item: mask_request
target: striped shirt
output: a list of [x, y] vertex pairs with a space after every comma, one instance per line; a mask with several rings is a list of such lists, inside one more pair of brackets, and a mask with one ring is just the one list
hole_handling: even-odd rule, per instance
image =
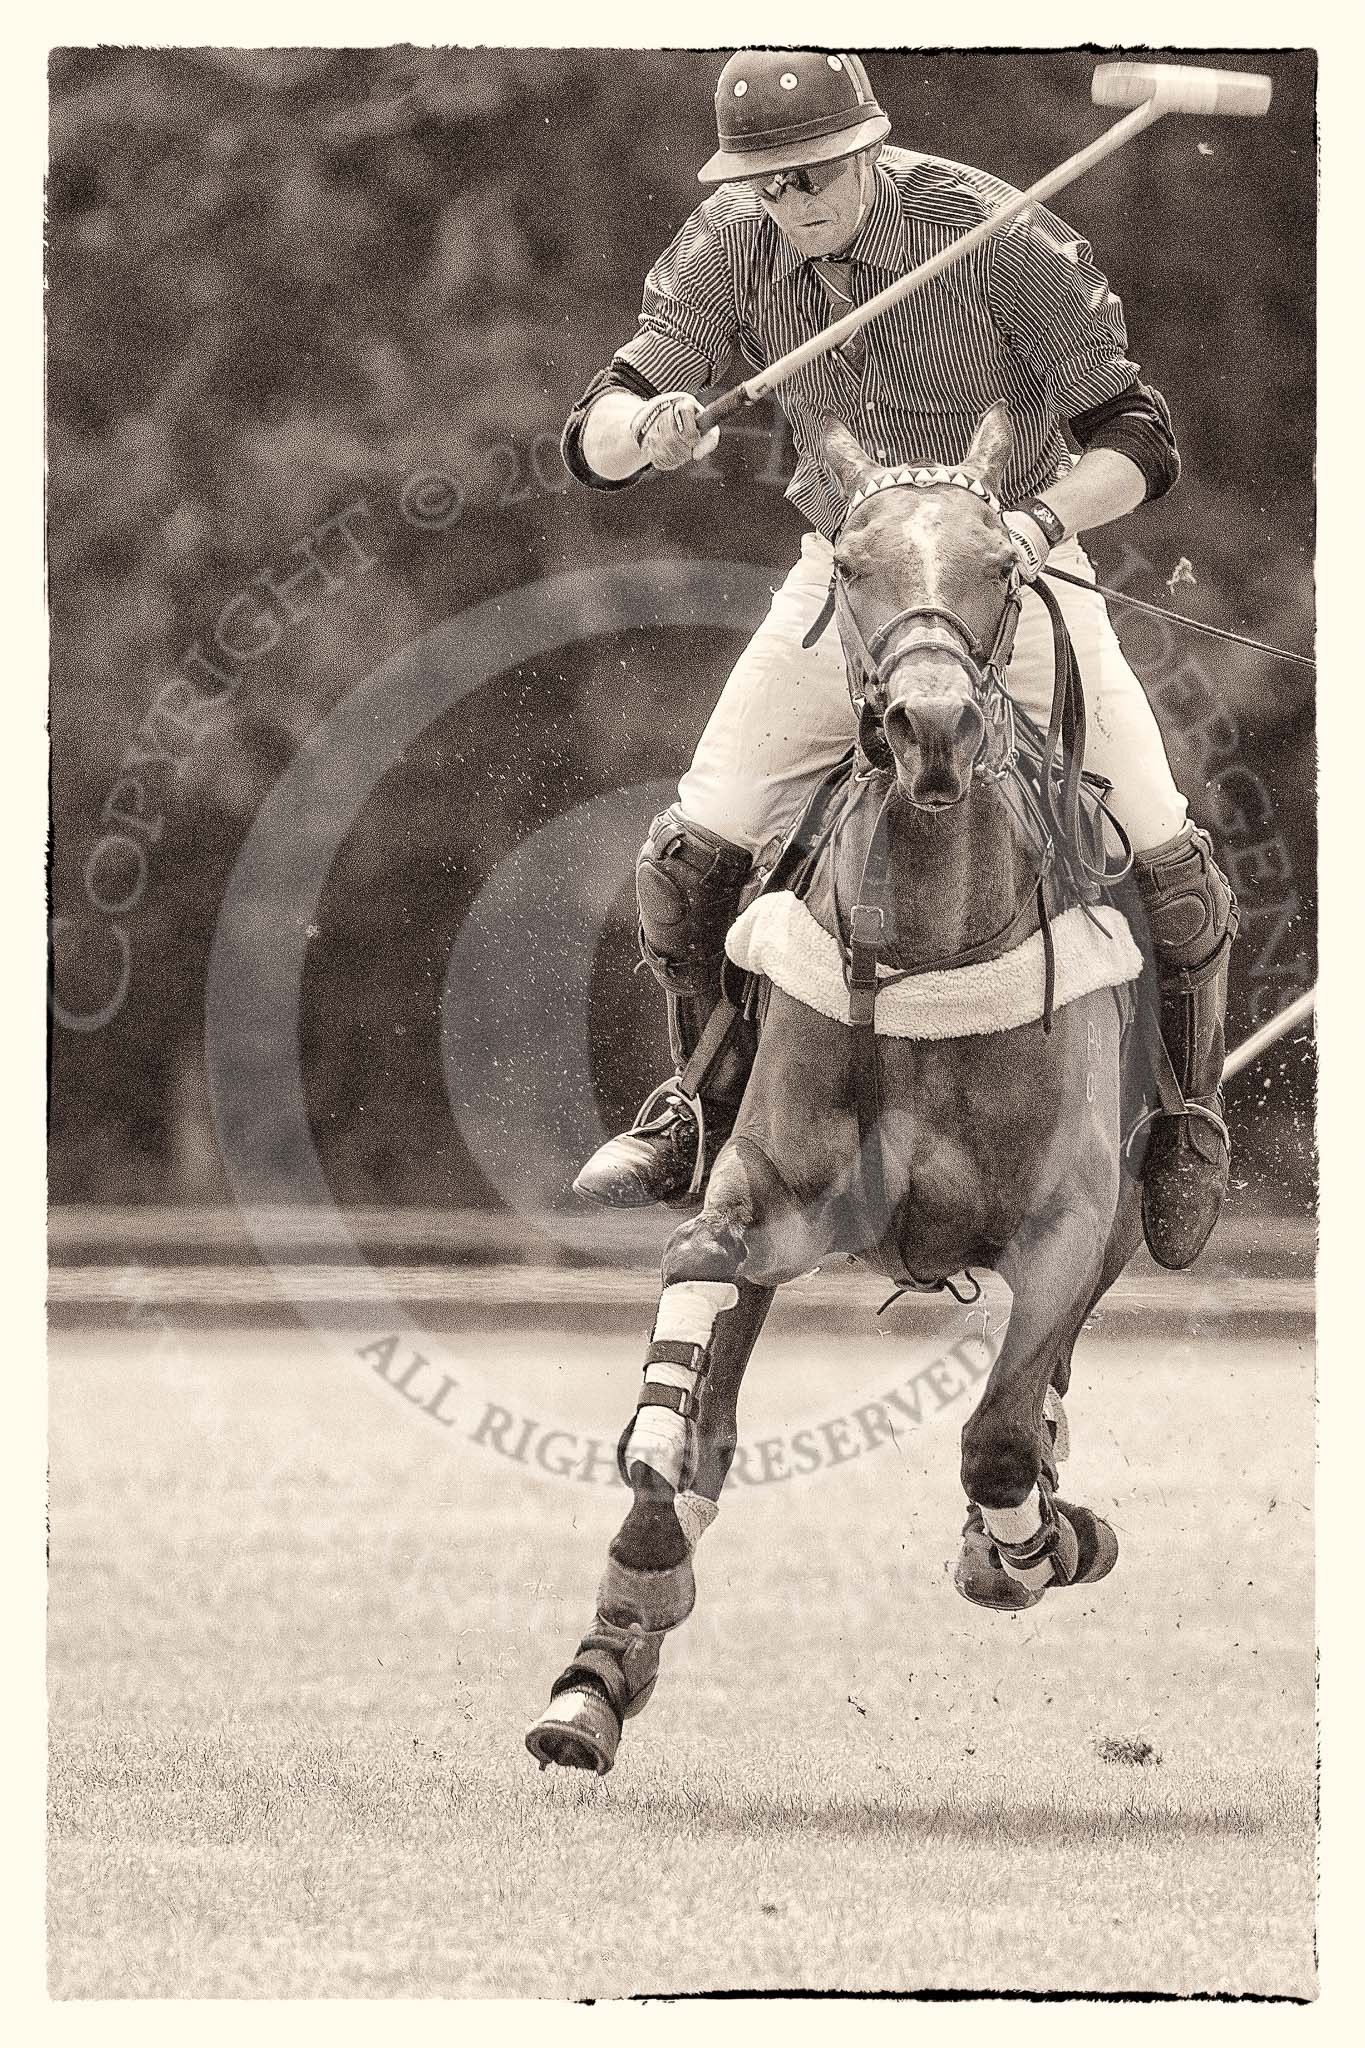
[[[809, 365], [775, 392], [791, 424], [798, 462], [786, 494], [814, 526], [832, 540], [845, 512], [845, 494], [821, 462], [821, 420], [830, 413], [881, 463], [950, 463], [963, 459], [981, 415], [1000, 398], [1009, 403], [1015, 430], [1015, 455], [1003, 481], [1007, 503], [1036, 495], [1072, 464], [1062, 425], [1132, 387], [1138, 366], [1129, 358], [1122, 304], [1093, 260], [1091, 246], [1048, 210], [1037, 205], [864, 330], [867, 352], [857, 373], [838, 352]], [[723, 185], [694, 212], [647, 275], [638, 332], [613, 358], [613, 371], [658, 390], [701, 390], [719, 380], [736, 348], [752, 374], [831, 323], [830, 301], [820, 278], [768, 217], [755, 193]], [[858, 305], [956, 240], [1012, 195], [1013, 187], [970, 167], [885, 145], [874, 173], [875, 195], [863, 225], [847, 251], [853, 300]]]

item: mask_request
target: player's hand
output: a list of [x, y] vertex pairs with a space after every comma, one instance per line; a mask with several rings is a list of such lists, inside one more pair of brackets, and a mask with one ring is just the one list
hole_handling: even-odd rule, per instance
[[1051, 550], [1051, 545], [1039, 525], [1026, 512], [1011, 509], [1004, 513], [1004, 523], [1012, 541], [1019, 572], [1024, 581], [1032, 583], [1042, 571]]
[[713, 451], [719, 440], [720, 429], [716, 425], [703, 434], [698, 424], [702, 408], [700, 402], [689, 392], [669, 392], [643, 403], [631, 420], [631, 429], [637, 444], [652, 466], [660, 470], [672, 470], [692, 461], [702, 460]]

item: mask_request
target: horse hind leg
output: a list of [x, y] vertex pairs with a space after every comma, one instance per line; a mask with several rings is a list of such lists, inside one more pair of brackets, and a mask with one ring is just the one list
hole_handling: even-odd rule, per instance
[[[619, 1464], [633, 1494], [632, 1506], [610, 1546], [592, 1624], [552, 1688], [549, 1706], [527, 1733], [526, 1744], [543, 1768], [551, 1763], [605, 1773], [612, 1768], [625, 1721], [642, 1710], [655, 1690], [664, 1637], [688, 1617], [695, 1602], [693, 1553], [718, 1511], [716, 1503], [735, 1452], [737, 1392], [774, 1293], [737, 1277], [744, 1250], [724, 1233], [699, 1233], [700, 1217], [675, 1234], [665, 1254], [664, 1287], [646, 1363], [640, 1402], [619, 1446]], [[690, 1270], [716, 1274], [728, 1250], [733, 1279], [687, 1277]]]

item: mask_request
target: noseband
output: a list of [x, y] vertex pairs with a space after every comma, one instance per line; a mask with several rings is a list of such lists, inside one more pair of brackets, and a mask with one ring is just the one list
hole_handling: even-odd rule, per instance
[[[849, 690], [863, 730], [863, 749], [875, 769], [890, 766], [890, 750], [880, 730], [889, 701], [889, 674], [906, 656], [923, 653], [945, 656], [965, 670], [975, 702], [984, 716], [985, 736], [973, 766], [973, 775], [995, 781], [1009, 773], [1016, 751], [1013, 708], [1003, 682], [1013, 646], [1021, 602], [1018, 571], [1012, 575], [991, 650], [985, 651], [964, 620], [948, 606], [920, 605], [904, 608], [866, 638], [856, 618], [845, 582], [836, 564], [833, 588], [834, 608], [846, 646], [851, 643], [860, 674]], [[946, 485], [967, 489], [1000, 516], [1001, 504], [979, 481], [959, 472], [937, 468], [899, 472], [861, 487], [850, 500], [850, 514], [873, 495], [890, 488], [932, 488]], [[867, 714], [877, 729], [869, 736]]]

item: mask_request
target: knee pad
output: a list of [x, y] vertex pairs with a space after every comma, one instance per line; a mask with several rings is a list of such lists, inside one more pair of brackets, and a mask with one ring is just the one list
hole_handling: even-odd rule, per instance
[[1190, 989], [1213, 977], [1224, 964], [1239, 925], [1238, 907], [1231, 887], [1213, 857], [1212, 843], [1206, 833], [1191, 823], [1172, 841], [1134, 857], [1134, 872], [1149, 924], [1158, 970], [1178, 972]]
[[750, 853], [687, 819], [677, 804], [656, 817], [637, 861], [636, 878], [642, 956], [664, 988], [673, 994], [706, 998], [716, 994], [726, 935], [752, 864]]

